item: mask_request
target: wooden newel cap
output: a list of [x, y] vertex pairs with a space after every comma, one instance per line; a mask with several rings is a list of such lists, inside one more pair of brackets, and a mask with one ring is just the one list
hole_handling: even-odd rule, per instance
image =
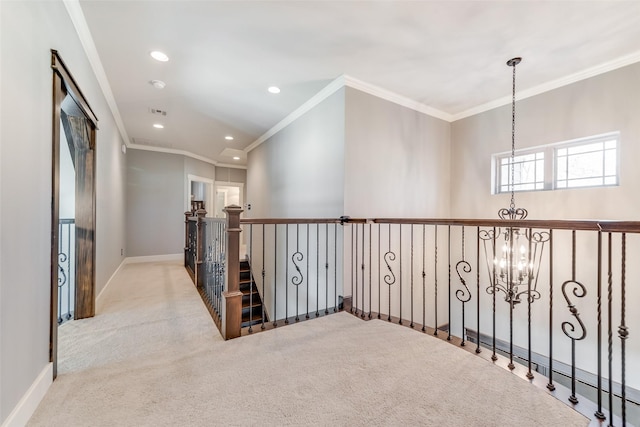
[[202, 209], [198, 209], [196, 212], [196, 215], [199, 217], [204, 217], [206, 214], [207, 213], [206, 210]]
[[243, 212], [243, 208], [237, 205], [229, 205], [224, 208], [223, 211], [227, 213], [239, 213]]

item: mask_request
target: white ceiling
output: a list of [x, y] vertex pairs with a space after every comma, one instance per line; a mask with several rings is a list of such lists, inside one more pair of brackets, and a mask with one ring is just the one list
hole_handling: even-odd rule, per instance
[[[230, 156], [244, 149], [337, 77], [344, 74], [440, 111], [442, 117], [458, 118], [511, 95], [511, 70], [504, 63], [513, 56], [524, 57], [517, 69], [519, 94], [573, 79], [585, 71], [597, 72], [640, 60], [640, 1], [198, 1], [108, 1], [80, 0], [80, 5], [113, 94], [130, 143], [184, 151], [224, 164], [246, 165], [245, 152], [239, 162]], [[170, 62], [157, 62], [147, 54], [156, 49], [169, 54]], [[164, 80], [168, 86], [162, 90], [154, 89], [148, 82], [153, 79]], [[167, 116], [160, 119], [149, 112], [149, 107], [168, 111]], [[283, 92], [274, 96], [266, 91], [269, 85], [278, 85]], [[160, 131], [151, 124], [160, 121], [166, 126]], [[234, 135], [235, 141], [225, 141], [224, 135]]]

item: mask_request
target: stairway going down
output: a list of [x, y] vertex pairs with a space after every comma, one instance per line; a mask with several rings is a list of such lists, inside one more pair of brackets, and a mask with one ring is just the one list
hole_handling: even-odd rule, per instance
[[[262, 323], [262, 301], [251, 272], [249, 260], [242, 260], [240, 264], [240, 271], [239, 288], [243, 295], [242, 300], [242, 320], [241, 327], [243, 328]], [[264, 322], [268, 321], [267, 316], [265, 311], [265, 317]]]

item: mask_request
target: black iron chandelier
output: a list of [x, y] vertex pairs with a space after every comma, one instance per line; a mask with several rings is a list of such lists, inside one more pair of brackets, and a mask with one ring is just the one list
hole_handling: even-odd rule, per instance
[[[506, 227], [482, 232], [481, 237], [485, 242], [485, 251], [491, 284], [487, 289], [488, 294], [504, 293], [504, 298], [512, 308], [521, 301], [521, 296], [526, 295], [530, 304], [541, 297], [537, 288], [537, 282], [544, 246], [550, 237], [549, 233], [544, 231], [533, 231], [529, 228]], [[521, 61], [520, 56], [509, 60], [506, 64], [512, 68], [512, 118], [510, 171], [509, 184], [511, 192], [510, 207], [499, 209], [498, 216], [504, 220], [524, 220], [529, 212], [523, 208], [517, 208], [515, 204], [515, 109], [516, 67]], [[492, 241], [492, 248], [487, 247], [487, 241]]]

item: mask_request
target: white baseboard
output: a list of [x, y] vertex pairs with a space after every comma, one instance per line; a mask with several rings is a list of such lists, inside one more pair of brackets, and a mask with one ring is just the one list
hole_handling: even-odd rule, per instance
[[183, 252], [178, 254], [173, 254], [159, 255], [147, 256], [129, 257], [124, 260], [125, 264], [140, 263], [152, 262], [171, 261], [181, 261], [185, 258]]
[[105, 291], [109, 286], [112, 282], [114, 278], [127, 262], [126, 263], [126, 258], [125, 258], [114, 272], [109, 279], [96, 298], [95, 304], [96, 302], [96, 307], [97, 307], [99, 302], [104, 294]]
[[53, 363], [48, 363], [27, 391], [7, 418], [2, 424], [2, 427], [20, 427], [25, 426], [35, 411], [48, 390], [53, 381]]

